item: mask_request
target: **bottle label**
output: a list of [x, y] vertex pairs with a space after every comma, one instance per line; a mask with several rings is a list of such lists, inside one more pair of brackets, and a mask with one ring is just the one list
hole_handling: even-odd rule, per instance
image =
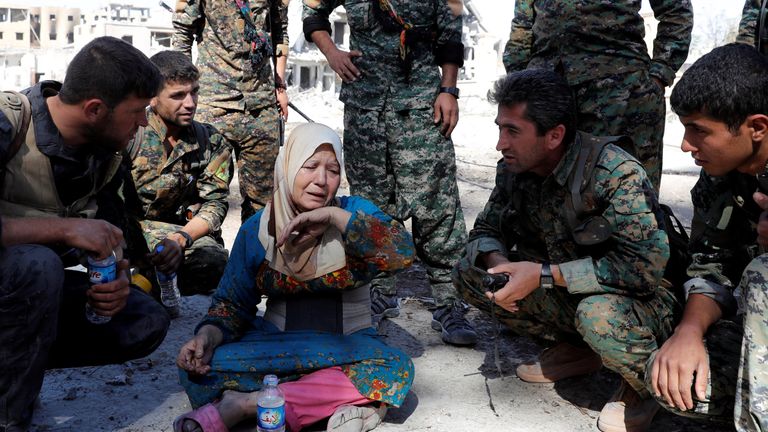
[[283, 428], [285, 424], [285, 414], [284, 405], [277, 407], [266, 407], [258, 406], [257, 410], [258, 418], [258, 425], [260, 429], [269, 430], [277, 430]]
[[101, 284], [113, 281], [116, 279], [116, 265], [117, 264], [113, 263], [108, 265], [103, 266], [91, 265], [89, 269], [89, 277], [91, 284]]

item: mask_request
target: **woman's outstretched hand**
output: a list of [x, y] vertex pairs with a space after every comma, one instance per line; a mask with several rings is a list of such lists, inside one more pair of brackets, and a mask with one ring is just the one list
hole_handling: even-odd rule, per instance
[[296, 247], [300, 247], [315, 241], [322, 236], [329, 226], [333, 225], [344, 234], [347, 225], [352, 213], [337, 207], [323, 207], [299, 214], [287, 224], [277, 238], [277, 247], [280, 247], [287, 243], [291, 246]]
[[219, 328], [211, 325], [204, 325], [193, 338], [183, 345], [177, 358], [177, 365], [182, 369], [194, 375], [206, 375], [210, 370], [210, 361], [213, 355], [215, 348], [220, 345], [223, 339], [223, 334]]

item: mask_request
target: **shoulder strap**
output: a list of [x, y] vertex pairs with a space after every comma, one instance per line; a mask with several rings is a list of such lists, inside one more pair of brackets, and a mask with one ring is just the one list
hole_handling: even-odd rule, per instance
[[207, 149], [210, 145], [210, 135], [208, 130], [204, 124], [194, 121], [192, 123], [194, 130], [196, 142], [197, 142], [201, 150]]
[[137, 132], [134, 137], [129, 143], [125, 151], [128, 156], [129, 164], [132, 164], [138, 155], [142, 144], [143, 144], [146, 127], [140, 126], [137, 130]]
[[621, 147], [625, 143], [632, 140], [625, 136], [590, 136], [579, 133], [576, 138], [580, 140], [581, 147], [577, 161], [575, 171], [571, 179], [570, 190], [571, 197], [576, 219], [580, 219], [586, 210], [582, 198], [582, 192], [592, 183], [592, 174], [602, 151], [609, 144], [615, 143]]
[[15, 155], [26, 138], [27, 133], [31, 120], [31, 106], [27, 97], [19, 92], [13, 91], [0, 92], [0, 110], [5, 114], [9, 121], [15, 124], [16, 128], [14, 137], [6, 154], [5, 160], [0, 161], [3, 167]]

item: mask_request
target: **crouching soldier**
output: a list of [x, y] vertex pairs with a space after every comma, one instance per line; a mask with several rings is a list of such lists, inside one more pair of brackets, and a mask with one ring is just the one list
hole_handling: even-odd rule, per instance
[[[142, 274], [154, 274], [154, 268], [164, 273], [177, 272], [180, 292], [185, 295], [208, 294], [216, 288], [223, 272], [228, 256], [221, 237], [221, 226], [228, 209], [227, 199], [232, 170], [230, 145], [212, 126], [194, 121], [198, 96], [198, 70], [184, 54], [176, 51], [163, 51], [149, 59], [159, 68], [164, 80], [161, 90], [151, 101], [147, 115], [148, 126], [140, 130], [128, 150], [131, 176], [126, 182], [124, 193], [129, 208], [140, 225], [146, 245], [141, 244], [145, 252], [151, 253], [149, 262], [143, 263]], [[155, 252], [158, 245], [164, 246], [162, 252]]]
[[[613, 143], [620, 137], [597, 138], [574, 130], [574, 102], [565, 79], [552, 72], [533, 69], [511, 73], [497, 82], [490, 99], [499, 104], [496, 122], [500, 130], [497, 148], [504, 158], [499, 162], [495, 188], [470, 233], [465, 254], [454, 270], [454, 282], [466, 300], [485, 312], [497, 314], [498, 320], [516, 333], [554, 343], [533, 363], [518, 366], [517, 375], [526, 382], [547, 383], [599, 370], [602, 364], [621, 375], [622, 384], [600, 413], [598, 427], [604, 431], [642, 430], [647, 428], [659, 407], [643, 384], [648, 356], [667, 338], [672, 330], [676, 300], [672, 293], [660, 285], [669, 250], [667, 235], [657, 224], [657, 200], [642, 165]], [[507, 275], [502, 287], [494, 292], [473, 279], [472, 274], [487, 273]]]

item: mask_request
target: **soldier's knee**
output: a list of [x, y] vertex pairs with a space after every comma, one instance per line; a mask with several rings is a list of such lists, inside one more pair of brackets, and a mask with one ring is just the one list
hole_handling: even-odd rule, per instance
[[740, 286], [743, 294], [746, 299], [765, 299], [768, 295], [768, 254], [763, 254], [754, 259], [748, 264], [743, 273]]
[[574, 324], [577, 331], [582, 337], [593, 349], [602, 345], [605, 340], [620, 338], [619, 332], [622, 327], [618, 324], [622, 322], [616, 303], [622, 300], [621, 296], [606, 294], [604, 295], [594, 295], [585, 298], [578, 304], [574, 318]]
[[42, 301], [58, 300], [63, 286], [64, 276], [63, 264], [57, 254], [49, 248], [43, 246], [26, 244], [6, 248], [0, 256], [0, 291], [4, 297], [19, 295], [27, 299], [34, 299]]

